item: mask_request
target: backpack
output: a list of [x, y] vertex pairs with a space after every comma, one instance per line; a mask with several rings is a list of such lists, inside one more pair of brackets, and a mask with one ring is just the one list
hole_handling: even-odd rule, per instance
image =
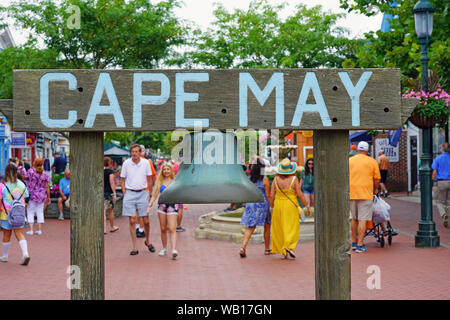
[[[8, 223], [9, 223], [11, 227], [20, 227], [24, 226], [25, 222], [26, 212], [25, 207], [20, 200], [25, 192], [26, 188], [24, 190], [18, 200], [14, 198], [6, 184], [4, 184], [11, 196], [13, 200], [10, 210], [8, 214]], [[5, 210], [5, 214], [7, 211], [2, 198], [2, 204]]]

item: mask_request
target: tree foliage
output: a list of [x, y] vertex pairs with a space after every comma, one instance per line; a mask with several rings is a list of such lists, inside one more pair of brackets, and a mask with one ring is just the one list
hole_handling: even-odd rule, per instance
[[[394, 67], [401, 69], [403, 87], [415, 87], [417, 80], [421, 78], [420, 49], [419, 41], [416, 35], [412, 9], [418, 0], [397, 0], [398, 7], [392, 8], [388, 7], [391, 0], [340, 0], [341, 7], [349, 11], [359, 12], [369, 16], [374, 14], [378, 10], [384, 13], [390, 13], [396, 18], [390, 21], [391, 27], [390, 32], [370, 32], [365, 34], [366, 39], [355, 51], [354, 58], [348, 58], [342, 66], [346, 67], [373, 67], [377, 68]], [[430, 0], [436, 11], [433, 18], [434, 26], [428, 51], [429, 63], [429, 69], [434, 71], [438, 77], [442, 77], [444, 87], [448, 88], [450, 73], [450, 22], [449, 1]]]
[[215, 20], [205, 33], [196, 32], [195, 49], [186, 54], [194, 64], [211, 67], [221, 68], [292, 68], [341, 67], [342, 63], [351, 52], [350, 45], [352, 41], [346, 38], [348, 31], [340, 27], [336, 27], [336, 21], [344, 15], [323, 12], [321, 6], [309, 8], [302, 4], [298, 5], [293, 13], [285, 19], [281, 19], [280, 12], [286, 7], [286, 3], [274, 6], [269, 4], [266, 0], [253, 0], [250, 4], [248, 10], [236, 9], [232, 12], [228, 12], [222, 5], [217, 4], [214, 12]]
[[138, 144], [143, 145], [155, 151], [156, 152], [159, 148], [163, 154], [169, 154], [172, 146], [168, 141], [168, 136], [170, 139], [170, 132], [105, 132], [104, 139], [105, 143], [108, 143], [112, 141], [118, 141], [121, 147], [129, 147], [133, 144]]
[[[0, 53], [0, 98], [12, 98], [12, 70], [20, 69], [71, 68], [75, 69], [92, 68], [97, 69], [120, 68], [142, 68], [151, 69], [164, 64], [170, 64], [172, 60], [180, 61], [179, 55], [175, 51], [175, 47], [185, 44], [190, 28], [175, 16], [174, 10], [179, 4], [178, 0], [164, 0], [154, 4], [147, 0], [63, 0], [58, 2], [50, 0], [19, 0], [7, 7], [0, 7], [0, 18], [11, 17], [19, 27], [30, 30], [33, 40], [23, 47], [6, 49]], [[138, 143], [155, 150], [159, 149], [167, 151], [164, 142], [166, 133], [134, 132], [118, 132], [105, 134], [105, 141], [119, 140], [123, 146]], [[71, 6], [78, 6], [80, 15], [79, 27], [69, 23], [75, 13]], [[45, 49], [38, 49], [36, 45], [36, 36], [44, 42]]]
[[[64, 0], [57, 2], [50, 0], [21, 0], [7, 7], [0, 7], [0, 14], [13, 18], [17, 25], [31, 31], [42, 39], [47, 48], [55, 51], [61, 54], [61, 59], [69, 61], [72, 68], [89, 68], [102, 69], [114, 67], [131, 68], [153, 68], [174, 54], [173, 48], [184, 43], [187, 30], [176, 17], [173, 11], [178, 4], [177, 0], [169, 0], [161, 1], [154, 5], [149, 0], [136, 0], [132, 1], [118, 0]], [[69, 10], [75, 6], [79, 8], [80, 18], [79, 28], [71, 26], [68, 22], [72, 21], [75, 11]]]
[[10, 47], [0, 52], [0, 99], [12, 99], [13, 71], [15, 69], [38, 69], [63, 68], [65, 65], [57, 60], [58, 53], [50, 49], [37, 49], [33, 40], [20, 47]]

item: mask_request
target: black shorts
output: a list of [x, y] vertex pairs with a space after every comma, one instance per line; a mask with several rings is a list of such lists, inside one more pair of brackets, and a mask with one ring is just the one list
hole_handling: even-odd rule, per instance
[[380, 170], [381, 179], [381, 183], [386, 183], [387, 179], [387, 175], [388, 171], [386, 170]]

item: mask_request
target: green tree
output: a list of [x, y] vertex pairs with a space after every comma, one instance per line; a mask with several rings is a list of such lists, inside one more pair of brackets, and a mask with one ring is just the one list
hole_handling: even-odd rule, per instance
[[[114, 67], [131, 68], [154, 68], [175, 54], [173, 47], [184, 44], [188, 29], [176, 17], [173, 11], [179, 4], [176, 0], [169, 0], [161, 1], [154, 5], [149, 0], [136, 0], [132, 1], [118, 0], [64, 0], [56, 3], [51, 0], [20, 0], [7, 7], [0, 7], [0, 16], [13, 18], [18, 26], [31, 31], [42, 39], [47, 48], [53, 50], [61, 55], [60, 59], [70, 61], [70, 67], [78, 69], [85, 68], [105, 69]], [[76, 12], [71, 10], [72, 6], [79, 8], [79, 27], [70, 24]]]
[[170, 154], [171, 147], [174, 145], [170, 143], [170, 132], [135, 132], [105, 132], [104, 139], [106, 144], [112, 141], [119, 141], [121, 147], [129, 147], [133, 144], [143, 144], [145, 147], [157, 151], [159, 148], [163, 153]]
[[31, 41], [20, 47], [10, 47], [0, 52], [0, 99], [12, 99], [13, 71], [15, 69], [38, 69], [63, 68], [64, 64], [58, 61], [58, 53], [50, 49], [36, 49], [34, 41]]
[[[373, 67], [377, 68], [394, 67], [401, 69], [403, 86], [409, 87], [414, 86], [421, 76], [420, 49], [419, 41], [416, 35], [412, 10], [418, 0], [397, 0], [398, 7], [393, 8], [389, 7], [390, 0], [340, 0], [341, 7], [349, 11], [359, 12], [368, 16], [375, 14], [378, 10], [383, 13], [390, 13], [398, 18], [391, 20], [391, 30], [387, 32], [376, 31], [365, 34], [366, 39], [355, 49], [354, 58], [349, 58], [344, 62], [343, 67]], [[434, 71], [436, 77], [442, 77], [444, 86], [448, 89], [450, 73], [450, 22], [449, 1], [429, 0], [437, 10], [434, 14], [434, 26], [430, 41], [430, 45], [428, 55], [429, 59], [429, 69]]]
[[205, 33], [195, 32], [194, 49], [186, 54], [193, 64], [219, 68], [294, 68], [341, 67], [342, 62], [352, 53], [350, 46], [352, 41], [347, 39], [348, 30], [336, 26], [336, 21], [344, 15], [323, 12], [321, 6], [309, 8], [302, 4], [296, 6], [294, 13], [285, 19], [280, 18], [280, 11], [286, 7], [286, 3], [274, 6], [270, 5], [266, 0], [253, 0], [247, 10], [237, 9], [230, 13], [221, 4], [216, 4], [216, 9], [214, 10], [215, 20]]
[[[0, 53], [0, 98], [12, 98], [12, 69], [24, 69], [71, 68], [75, 69], [92, 68], [97, 69], [120, 68], [142, 68], [151, 69], [164, 64], [168, 65], [174, 61], [183, 62], [179, 54], [175, 52], [176, 47], [185, 44], [190, 31], [189, 27], [175, 16], [174, 10], [179, 4], [178, 0], [164, 0], [154, 4], [147, 0], [64, 0], [56, 2], [49, 0], [20, 0], [7, 7], [0, 7], [0, 18], [11, 17], [17, 26], [31, 31], [31, 37], [41, 37], [46, 48], [42, 50], [36, 48], [35, 40], [22, 48], [11, 48]], [[132, 143], [141, 143], [153, 149], [167, 149], [163, 142], [166, 133], [123, 132], [125, 133], [106, 133], [105, 141], [119, 140], [123, 146], [128, 146]], [[71, 6], [79, 8], [79, 26], [69, 23], [77, 13]]]

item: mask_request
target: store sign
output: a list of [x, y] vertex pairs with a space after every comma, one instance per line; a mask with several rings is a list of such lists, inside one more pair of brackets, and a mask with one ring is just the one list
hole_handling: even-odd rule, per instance
[[309, 137], [313, 137], [313, 131], [311, 130], [307, 130], [309, 131], [301, 131], [301, 133], [302, 133], [304, 137], [309, 138]]
[[399, 147], [398, 143], [396, 147], [391, 146], [389, 143], [389, 139], [387, 138], [383, 138], [379, 139], [375, 139], [375, 153], [377, 161], [378, 159], [378, 151], [383, 150], [385, 154], [388, 158], [390, 162], [398, 162], [399, 160]]
[[27, 146], [33, 146], [35, 143], [36, 139], [35, 137], [31, 135], [27, 135], [26, 138], [26, 142]]
[[26, 132], [11, 132], [11, 147], [19, 148], [20, 147], [26, 147]]

